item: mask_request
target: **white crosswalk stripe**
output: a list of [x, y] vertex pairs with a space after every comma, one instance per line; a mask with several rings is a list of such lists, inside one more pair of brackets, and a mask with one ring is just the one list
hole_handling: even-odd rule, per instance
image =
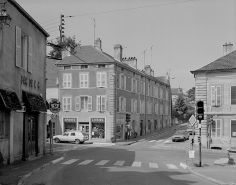
[[106, 164], [109, 160], [102, 160], [96, 164], [94, 165], [102, 165]]
[[149, 163], [149, 167], [152, 168], [158, 168], [158, 164], [156, 163]]
[[134, 161], [132, 165], [134, 167], [141, 167], [141, 162]]
[[73, 159], [69, 160], [61, 164], [70, 164], [75, 163], [73, 162], [80, 160], [78, 159]]
[[163, 143], [167, 143], [171, 142], [171, 140], [167, 140]]
[[124, 166], [122, 165], [126, 162], [124, 161], [118, 161], [113, 165], [120, 166]]
[[166, 164], [169, 169], [178, 169], [178, 167], [174, 166], [176, 165], [170, 164]]
[[92, 162], [94, 160], [86, 160], [82, 162], [77, 165], [86, 165]]

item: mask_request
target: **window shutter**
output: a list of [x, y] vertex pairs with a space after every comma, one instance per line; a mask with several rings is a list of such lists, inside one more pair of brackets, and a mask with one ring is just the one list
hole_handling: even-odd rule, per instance
[[71, 102], [72, 104], [71, 99], [72, 98], [67, 98], [68, 103], [67, 101], [68, 109], [66, 109], [70, 111], [71, 109]]
[[124, 112], [126, 112], [126, 98], [124, 98]]
[[215, 90], [215, 86], [211, 86], [211, 105], [214, 105], [212, 106], [216, 105], [215, 98], [216, 93]]
[[101, 85], [102, 87], [106, 87], [106, 73], [101, 73]]
[[122, 106], [121, 101], [121, 97], [119, 97], [119, 112], [121, 112], [121, 104]]
[[85, 87], [87, 87], [88, 89], [89, 85], [89, 78], [88, 74], [85, 74]]
[[134, 102], [132, 98], [131, 100], [131, 112], [134, 112], [133, 109], [134, 106], [133, 105]]
[[216, 101], [217, 105], [221, 105], [221, 86], [217, 86], [216, 88], [217, 98], [216, 96]]
[[102, 96], [102, 111], [105, 111], [106, 109], [106, 97], [104, 96]]
[[21, 30], [20, 28], [16, 26], [16, 66], [19, 67], [21, 66]]
[[101, 73], [97, 73], [97, 87], [101, 87]]
[[28, 70], [27, 68], [28, 72], [32, 73], [32, 50], [33, 52], [32, 47], [32, 38], [30, 37], [28, 37], [28, 65], [27, 66]]
[[88, 111], [92, 111], [92, 96], [88, 96]]
[[63, 74], [63, 88], [65, 88], [67, 84], [66, 82], [67, 80], [67, 75], [65, 74]]
[[100, 111], [100, 100], [101, 96], [97, 96], [97, 111]]
[[120, 73], [119, 80], [119, 88], [123, 87], [122, 86], [122, 75]]
[[124, 88], [126, 91], [126, 76], [124, 76]]
[[131, 91], [134, 91], [134, 87], [133, 78], [131, 81]]
[[231, 105], [235, 105], [236, 103], [236, 86], [231, 86]]
[[80, 111], [80, 96], [79, 96], [75, 98], [75, 109], [76, 111]]

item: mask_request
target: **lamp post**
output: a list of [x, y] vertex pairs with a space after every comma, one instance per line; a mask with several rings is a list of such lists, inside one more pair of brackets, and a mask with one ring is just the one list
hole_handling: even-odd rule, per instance
[[0, 4], [4, 4], [1, 6], [0, 15], [0, 24], [2, 25], [6, 25], [10, 26], [11, 19], [10, 15], [8, 15], [6, 10], [5, 5], [7, 2], [7, 0], [3, 3], [0, 3]]

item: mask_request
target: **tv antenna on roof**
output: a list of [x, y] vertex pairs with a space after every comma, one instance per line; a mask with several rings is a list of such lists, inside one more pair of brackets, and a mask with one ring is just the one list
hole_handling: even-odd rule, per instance
[[94, 22], [94, 47], [95, 45], [95, 34], [96, 24], [96, 20], [93, 18], [92, 18]]

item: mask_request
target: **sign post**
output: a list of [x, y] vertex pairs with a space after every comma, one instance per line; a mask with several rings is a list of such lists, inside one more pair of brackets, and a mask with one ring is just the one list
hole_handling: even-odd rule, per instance
[[57, 114], [60, 110], [60, 101], [59, 103], [57, 99], [53, 99], [49, 104], [49, 109], [53, 114], [51, 115], [50, 128], [50, 152], [52, 156], [53, 154], [53, 146], [52, 148], [53, 140], [53, 129], [52, 131], [53, 127], [52, 120], [55, 120], [56, 123], [56, 120]]
[[197, 121], [197, 120], [194, 115], [192, 115], [189, 120], [190, 123], [192, 127], [192, 138], [191, 141], [192, 139], [191, 145], [192, 143], [192, 150], [193, 150], [194, 136], [194, 126]]

